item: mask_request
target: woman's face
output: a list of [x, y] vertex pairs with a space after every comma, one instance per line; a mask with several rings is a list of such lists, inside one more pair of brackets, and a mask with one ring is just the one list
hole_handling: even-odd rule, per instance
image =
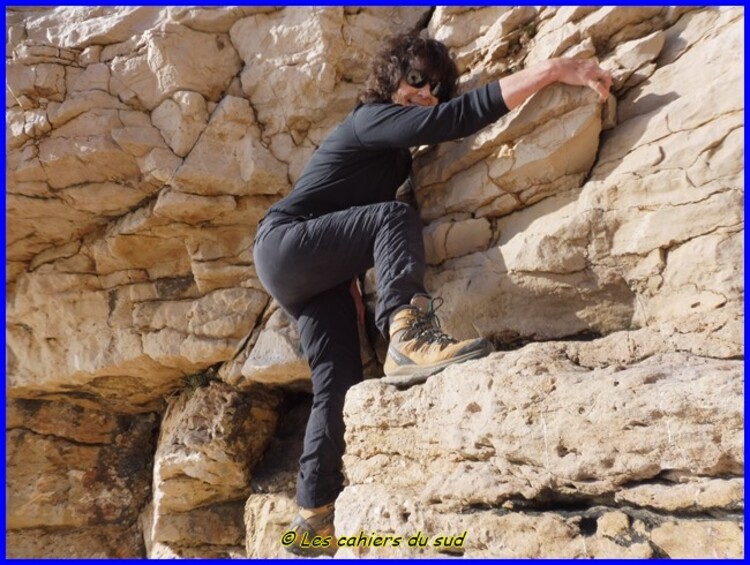
[[405, 106], [434, 106], [438, 104], [438, 98], [431, 93], [431, 86], [428, 82], [419, 88], [409, 85], [406, 80], [402, 79], [397, 90], [393, 94], [391, 98], [393, 103]]

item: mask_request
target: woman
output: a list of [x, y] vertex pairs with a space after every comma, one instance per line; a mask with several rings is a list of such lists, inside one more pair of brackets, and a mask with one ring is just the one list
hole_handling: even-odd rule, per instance
[[485, 339], [457, 341], [440, 330], [434, 315], [434, 304], [423, 285], [425, 266], [421, 221], [416, 209], [394, 200], [397, 188], [408, 178], [411, 164], [410, 147], [432, 144], [468, 136], [487, 126], [551, 82], [590, 86], [605, 100], [612, 79], [592, 61], [563, 59], [548, 61], [453, 98], [458, 71], [444, 44], [412, 35], [395, 36], [375, 60], [360, 103], [322, 143], [299, 178], [291, 194], [271, 207], [258, 229], [254, 249], [256, 271], [265, 288], [298, 323], [302, 346], [311, 369], [314, 398], [300, 461], [297, 495], [300, 513], [290, 527], [300, 536], [286, 549], [302, 555], [333, 554], [336, 541], [317, 549], [302, 547], [301, 536], [333, 536], [333, 504], [343, 485], [342, 458], [344, 451], [343, 403], [347, 389], [362, 380], [357, 323], [361, 297], [354, 282], [359, 274], [374, 266], [377, 280], [376, 325], [389, 342], [384, 381], [401, 385], [419, 383], [448, 365], [486, 355], [493, 349]]

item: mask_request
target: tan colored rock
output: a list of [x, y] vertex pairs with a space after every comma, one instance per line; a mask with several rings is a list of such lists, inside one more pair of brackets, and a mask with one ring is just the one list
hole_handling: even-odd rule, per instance
[[275, 7], [254, 6], [232, 7], [219, 7], [196, 8], [171, 6], [167, 10], [168, 18], [192, 29], [205, 32], [220, 33], [228, 32], [231, 27], [238, 19], [258, 13], [267, 13], [280, 9]]
[[[288, 315], [279, 308], [269, 314], [263, 327], [250, 336], [242, 351], [237, 354], [231, 363], [222, 371], [222, 378], [236, 386], [243, 387], [257, 383], [274, 386], [279, 385], [286, 389], [311, 391], [310, 369], [301, 346], [297, 325]], [[363, 327], [358, 325], [360, 353], [363, 365], [363, 379], [378, 378], [382, 375], [380, 364]]]
[[614, 128], [617, 124], [617, 99], [611, 94], [610, 94], [602, 111], [602, 130], [606, 130]]
[[[46, 179], [38, 158], [38, 150], [36, 146], [31, 144], [27, 144], [17, 151], [13, 151], [8, 154], [8, 164], [11, 170], [16, 173], [8, 177], [7, 189], [9, 193], [15, 193], [26, 194], [32, 196], [46, 193], [47, 187], [42, 184]], [[14, 109], [13, 114], [20, 116]], [[21, 125], [21, 119], [16, 122]]]
[[193, 302], [146, 302], [136, 305], [133, 311], [133, 326], [142, 333], [144, 351], [153, 359], [167, 366], [179, 368], [187, 372], [194, 371], [202, 365], [207, 366], [231, 358], [243, 338], [252, 328], [255, 320], [265, 306], [267, 299], [263, 293], [249, 289], [226, 289], [213, 292]]
[[672, 485], [646, 484], [624, 489], [618, 493], [615, 498], [616, 502], [671, 512], [689, 512], [696, 509], [702, 511], [715, 509], [726, 511], [734, 511], [741, 510], [744, 506], [744, 479], [698, 479], [688, 481], [683, 484]]
[[172, 183], [177, 189], [208, 196], [225, 194], [240, 195], [263, 194], [276, 194], [288, 187], [285, 166], [273, 157], [259, 142], [259, 132], [252, 110], [246, 100], [227, 96], [213, 114], [207, 128], [177, 173]]
[[21, 428], [42, 436], [54, 436], [67, 439], [78, 444], [105, 444], [112, 443], [118, 435], [130, 426], [129, 422], [132, 418], [99, 411], [86, 410], [71, 405], [27, 400], [10, 400], [6, 407], [6, 430]]
[[545, 185], [557, 178], [577, 174], [587, 174], [593, 163], [601, 128], [600, 107], [598, 103], [589, 103], [539, 127], [530, 135], [516, 140], [514, 144], [499, 151], [497, 160], [490, 161], [489, 170], [490, 179], [506, 192], [517, 193], [523, 203], [532, 203], [542, 198], [530, 195], [534, 184]]
[[535, 184], [541, 187], [535, 191], [550, 195], [543, 188], [552, 181], [577, 173], [587, 173], [595, 159], [600, 128], [600, 110], [594, 94], [579, 88], [556, 85], [548, 88], [533, 97], [518, 111], [508, 115], [488, 128], [458, 143], [443, 144], [436, 152], [430, 152], [417, 161], [415, 175], [417, 183], [416, 194], [422, 216], [430, 220], [450, 212], [471, 212], [509, 194], [513, 197], [517, 209], [540, 199], [532, 197]]
[[169, 146], [175, 154], [181, 157], [185, 157], [193, 147], [198, 138], [208, 122], [208, 115], [205, 100], [199, 93], [191, 91], [178, 91], [172, 95], [172, 98], [165, 100], [152, 111], [151, 118], [154, 126], [158, 128]]
[[[362, 34], [361, 27], [367, 27], [366, 36], [381, 37], [383, 33], [409, 29], [422, 14], [423, 10], [393, 10], [365, 9], [359, 14], [346, 16], [343, 8], [289, 8], [269, 14], [258, 14], [241, 20], [232, 27], [230, 35], [246, 65], [241, 75], [243, 90], [250, 99], [260, 122], [266, 124], [266, 135], [273, 136], [287, 129], [298, 144], [314, 123], [319, 128], [322, 120], [327, 130], [353, 108], [357, 88], [345, 82], [338, 84], [339, 77], [354, 78], [361, 83], [365, 77], [367, 61], [377, 47], [376, 41], [355, 41], [353, 35]], [[353, 20], [359, 23], [365, 20], [365, 26], [351, 26], [355, 30], [360, 27], [360, 31], [352, 33], [348, 24]], [[275, 108], [280, 101], [284, 106], [283, 111]], [[322, 139], [318, 132], [315, 136], [318, 143]]]
[[51, 127], [45, 111], [41, 109], [36, 109], [24, 113], [24, 133], [30, 137], [40, 137], [50, 131]]
[[[478, 331], [503, 341], [524, 336], [534, 339], [559, 336], [564, 325], [567, 335], [591, 331], [602, 333], [666, 323], [722, 309], [732, 321], [741, 283], [732, 266], [739, 264], [737, 243], [741, 229], [741, 147], [739, 126], [740, 90], [727, 85], [720, 93], [714, 84], [740, 84], [739, 65], [710, 66], [717, 80], [697, 81], [694, 69], [703, 58], [716, 59], [725, 47], [739, 41], [737, 12], [711, 13], [686, 14], [683, 29], [713, 25], [717, 35], [657, 70], [649, 80], [624, 97], [618, 104], [619, 124], [606, 139], [589, 182], [576, 194], [555, 196], [498, 222], [499, 240], [496, 249], [446, 263], [428, 273], [428, 289], [447, 300], [442, 316], [446, 327], [456, 335], [468, 337]], [[479, 207], [489, 199], [493, 186], [481, 180], [483, 163], [467, 169], [478, 158], [488, 156], [505, 125], [502, 121], [469, 141], [425, 155], [419, 176], [426, 187], [440, 178], [451, 178], [444, 186], [438, 183], [418, 190], [423, 218], [432, 219], [461, 208], [450, 202], [453, 194], [460, 195], [466, 210], [504, 214], [518, 206], [518, 202], [499, 198], [497, 210]], [[662, 56], [671, 57], [679, 37], [666, 32]], [[700, 270], [686, 265], [686, 261], [699, 255], [711, 257]], [[713, 105], [692, 103], [694, 95], [715, 100]], [[650, 92], [675, 92], [666, 98], [649, 97]], [[701, 157], [708, 151], [722, 155], [718, 160]], [[478, 187], [476, 195], [458, 189], [467, 186]], [[712, 340], [721, 350], [737, 350], [738, 344], [729, 348]], [[719, 260], [718, 241], [724, 242]], [[662, 259], [653, 255], [669, 250]], [[566, 189], [576, 186], [573, 177]]]
[[[614, 539], [597, 529], [597, 516], [607, 512], [599, 509], [583, 513], [573, 512], [559, 513], [552, 511], [541, 513], [484, 510], [480, 508], [460, 514], [443, 514], [413, 498], [410, 493], [397, 494], [388, 491], [378, 484], [349, 486], [337, 500], [335, 524], [337, 537], [346, 536], [345, 546], [338, 550], [336, 557], [403, 558], [437, 557], [496, 558], [653, 558], [653, 552], [647, 541], [621, 534]], [[364, 540], [360, 547], [354, 546], [360, 539]], [[377, 543], [375, 534], [381, 538]]]
[[[156, 422], [154, 416], [118, 416], [59, 403], [34, 401], [11, 401], [8, 406], [7, 431], [8, 450], [7, 471], [8, 498], [7, 502], [8, 554], [17, 557], [58, 556], [63, 557], [119, 557], [142, 554], [142, 544], [136, 536], [136, 513], [150, 494], [150, 447]], [[63, 543], [67, 540], [75, 545], [55, 547], [55, 542]], [[50, 537], [39, 534], [50, 530]], [[89, 542], [85, 549], [77, 544]]]
[[236, 392], [226, 384], [215, 382], [179, 396], [172, 401], [163, 421], [156, 454], [154, 472], [155, 530], [159, 530], [159, 522], [161, 514], [170, 514], [189, 511], [206, 505], [240, 499], [248, 493], [250, 473], [274, 431], [277, 416], [274, 410], [278, 401], [274, 395], [259, 392], [246, 396]]
[[144, 180], [153, 185], [160, 186], [171, 181], [180, 165], [182, 164], [182, 160], [176, 156], [167, 147], [156, 147], [143, 156], [137, 159], [138, 164], [142, 171]]
[[[124, 269], [144, 269], [149, 271], [149, 278], [154, 279], [176, 276], [185, 276], [189, 274], [189, 259], [184, 243], [171, 234], [160, 234], [148, 233], [128, 232], [127, 227], [119, 226], [110, 226], [110, 233], [93, 244], [90, 253], [93, 257], [98, 273], [107, 274]], [[163, 227], [169, 220], [151, 215], [151, 209], [138, 208], [135, 213], [141, 215], [145, 228], [153, 227], [159, 221]]]
[[597, 531], [609, 538], [613, 538], [621, 535], [629, 530], [630, 526], [630, 520], [627, 514], [619, 511], [612, 512], [607, 512], [603, 514], [598, 518], [596, 523]]
[[595, 42], [600, 43], [605, 42], [610, 47], [626, 42], [632, 39], [650, 34], [654, 29], [663, 24], [666, 9], [662, 7], [639, 7], [631, 9], [624, 9], [610, 6], [600, 8], [585, 16], [579, 23], [585, 34]]
[[[350, 484], [337, 503], [339, 533], [455, 534], [468, 531], [463, 549], [360, 548], [369, 556], [638, 557], [741, 556], [742, 471], [741, 360], [744, 353], [743, 204], [744, 187], [743, 73], [743, 12], [737, 8], [587, 7], [438, 7], [423, 32], [449, 42], [463, 72], [458, 84], [464, 90], [555, 56], [596, 57], [615, 74], [615, 90], [604, 108], [586, 88], [554, 85], [476, 136], [419, 151], [415, 159], [416, 196], [425, 224], [429, 291], [446, 299], [439, 313], [446, 331], [461, 338], [484, 334], [506, 349], [535, 340], [605, 337], [534, 346], [448, 371], [419, 388], [368, 395], [355, 417], [373, 419], [372, 440], [352, 444]], [[232, 442], [179, 443], [185, 469], [206, 480], [170, 478], [173, 499], [156, 500], [157, 515], [136, 524], [130, 511], [123, 523], [91, 525], [97, 503], [114, 517], [107, 495], [85, 503], [101, 486], [81, 487], [80, 466], [96, 460], [97, 470], [120, 465], [91, 455], [109, 450], [123, 416], [93, 417], [104, 409], [125, 413], [162, 412], [167, 395], [208, 372], [252, 395], [257, 385], [241, 371], [251, 360], [280, 383], [304, 364], [291, 328], [279, 326], [253, 267], [252, 245], [258, 220], [289, 189], [322, 139], [352, 107], [382, 37], [414, 27], [426, 8], [67, 7], [10, 9], [6, 12], [7, 390], [13, 400], [8, 408], [14, 477], [21, 479], [9, 517], [30, 527], [9, 530], [8, 547], [12, 556], [143, 556], [138, 530], [142, 528], [149, 557], [286, 557], [277, 540], [294, 512], [293, 493], [306, 414], [280, 410], [292, 427], [270, 443], [248, 486], [239, 486], [239, 456], [230, 455], [226, 486], [211, 474]], [[362, 348], [369, 377], [383, 374], [369, 347]], [[37, 466], [36, 485], [52, 493], [35, 499], [25, 470]], [[183, 488], [194, 505], [165, 513], [158, 509], [179, 504]], [[69, 505], [60, 496], [67, 486], [82, 499]], [[478, 390], [449, 388], [484, 378]], [[217, 430], [196, 416], [192, 421], [196, 428]], [[247, 535], [239, 526], [244, 499]], [[66, 400], [78, 408], [47, 408]], [[309, 395], [285, 394], [309, 405]], [[558, 506], [574, 500], [587, 510]], [[39, 404], [33, 419], [23, 406]], [[370, 279], [367, 304], [376, 300]], [[46, 520], [70, 523], [53, 529]]]
[[[158, 27], [147, 30], [140, 39], [139, 48], [143, 54], [115, 57], [112, 64], [113, 79], [111, 85], [114, 93], [124, 100], [136, 100], [150, 111], [177, 91], [195, 91], [210, 100], [217, 101], [222, 93], [241, 66], [239, 58], [227, 36], [200, 33], [175, 23], [164, 23]], [[211, 68], [211, 72], [204, 71]]]
[[95, 110], [80, 115], [54, 130], [50, 137], [40, 143], [39, 156], [51, 188], [58, 189], [86, 182], [100, 182], [125, 180], [138, 176], [140, 172], [133, 158], [119, 148], [111, 136], [111, 131], [122, 127], [116, 110]]
[[17, 63], [9, 63], [7, 70], [10, 94], [17, 99], [24, 96], [37, 103], [46, 100], [62, 101], [66, 94], [65, 75], [65, 67], [58, 64], [41, 63], [29, 66]]
[[231, 196], [206, 197], [169, 190], [160, 193], [154, 209], [154, 215], [166, 217], [179, 222], [194, 224], [209, 221], [222, 214], [236, 208], [236, 200]]
[[252, 493], [246, 501], [244, 519], [246, 530], [246, 551], [249, 558], [287, 557], [291, 555], [280, 544], [281, 537], [288, 529], [298, 510], [295, 499], [297, 477], [299, 470], [299, 461], [302, 451], [306, 425], [310, 412], [311, 396], [307, 394], [295, 393], [285, 395], [285, 400], [281, 407], [284, 417], [280, 419], [278, 428], [267, 449], [264, 453], [263, 459], [254, 470], [252, 482]]
[[253, 289], [264, 292], [251, 266], [252, 260], [252, 244], [254, 233], [247, 228], [248, 223], [253, 222], [264, 209], [249, 209], [247, 203], [240, 199], [235, 210], [223, 214], [213, 220], [213, 224], [224, 224], [210, 229], [202, 226], [187, 238], [187, 249], [191, 263], [190, 268], [197, 286], [201, 292], [207, 293], [217, 289], [241, 287]]
[[241, 375], [253, 381], [268, 384], [285, 384], [309, 386], [310, 370], [306, 360], [301, 350], [297, 325], [279, 308], [271, 315], [257, 339], [241, 370]]
[[62, 190], [58, 192], [65, 203], [75, 210], [99, 214], [103, 216], [120, 216], [135, 208], [149, 196], [142, 191], [126, 184], [109, 182], [92, 183], [77, 185]]
[[[192, 278], [170, 279], [143, 285], [144, 293], [138, 293], [127, 276], [123, 289], [101, 290], [101, 279], [90, 275], [63, 275], [56, 271], [57, 261], [40, 266], [35, 274], [24, 279], [17, 301], [8, 311], [9, 382], [15, 396], [25, 397], [54, 392], [62, 393], [71, 382], [88, 391], [87, 399], [115, 406], [126, 412], [156, 408], [164, 394], [176, 386], [182, 376], [231, 358], [244, 337], [254, 326], [256, 317], [265, 307], [267, 299], [265, 293], [250, 289], [224, 289], [199, 297]], [[55, 296], [55, 318], [51, 319], [45, 305]], [[74, 267], [77, 270], [92, 269], [91, 263]], [[80, 254], [58, 262], [72, 262]], [[154, 248], [152, 237], [148, 244]]]
[[244, 503], [240, 501], [209, 505], [184, 512], [164, 514], [159, 515], [152, 532], [154, 536], [153, 542], [157, 542], [173, 546], [198, 546], [202, 545], [223, 546], [241, 546], [244, 540], [245, 532], [243, 521], [243, 511]]
[[[672, 468], [693, 477], [721, 477], [742, 473], [741, 362], [715, 361], [681, 354], [657, 355], [631, 366], [590, 370], [570, 362], [556, 344], [538, 345], [449, 368], [422, 386], [403, 391], [372, 381], [353, 387], [346, 400], [347, 448], [345, 463], [349, 484], [337, 501], [336, 534], [376, 531], [411, 536], [417, 529], [428, 535], [470, 533], [472, 542], [462, 553], [466, 556], [651, 556], [649, 545], [625, 540], [637, 536], [622, 516], [582, 515], [580, 524], [571, 529], [577, 520], [559, 520], [551, 510], [557, 500], [584, 499], [629, 492], [643, 480], [644, 495], [652, 477], [664, 477], [662, 500], [677, 500], [686, 487], [669, 481]], [[716, 495], [699, 498], [690, 509], [700, 513], [716, 507]], [[543, 504], [546, 514], [525, 517], [522, 510]], [[366, 552], [370, 555], [407, 555], [408, 549], [395, 552]], [[489, 510], [503, 506], [516, 510], [505, 516]], [[734, 533], [727, 543], [741, 543], [741, 537]], [[736, 510], [736, 502], [730, 502], [722, 511]], [[653, 502], [641, 508], [656, 508]]]
[[448, 259], [487, 249], [492, 237], [491, 224], [484, 218], [473, 219], [461, 220], [454, 222], [436, 222], [425, 228], [424, 232], [426, 257], [428, 264], [438, 264]]
[[61, 531], [42, 529], [9, 530], [6, 534], [6, 558], [43, 559], [55, 558], [72, 559], [142, 558], [146, 556], [142, 534], [135, 526], [125, 529], [111, 525]]
[[[138, 49], [139, 41], [139, 35], [131, 35], [129, 39], [117, 43], [104, 46], [100, 55], [100, 59], [102, 62], [109, 63], [117, 57], [127, 57]], [[123, 93], [124, 101], [131, 105], [138, 105], [137, 101], [134, 100], [133, 93]]]
[[244, 500], [249, 492], [251, 472], [274, 434], [277, 418], [278, 395], [257, 389], [248, 394], [241, 394], [225, 383], [209, 382], [207, 386], [189, 389], [172, 399], [162, 424], [154, 468], [154, 507], [142, 516], [149, 556], [170, 555], [214, 556], [218, 554], [234, 554], [244, 543], [245, 532], [242, 522]]
[[25, 117], [23, 109], [19, 107], [13, 107], [6, 112], [6, 137], [9, 149], [16, 149], [22, 146], [29, 138], [28, 134], [25, 131]]
[[290, 553], [285, 550], [280, 541], [284, 533], [289, 530], [289, 526], [297, 513], [298, 507], [293, 498], [287, 495], [279, 494], [261, 494], [253, 495], [248, 499], [245, 509], [244, 520], [247, 531], [246, 550], [248, 558], [275, 558], [290, 557]]
[[34, 95], [34, 68], [17, 63], [13, 64], [9, 62], [6, 67], [6, 74], [8, 82], [8, 86], [6, 90], [6, 107], [17, 106], [26, 106], [21, 102], [26, 100], [30, 103], [29, 97]]
[[559, 56], [570, 48], [584, 41], [584, 33], [579, 22], [598, 8], [591, 6], [567, 6], [558, 8], [550, 17], [542, 19], [537, 25], [536, 34], [531, 43], [526, 60], [527, 64], [534, 64], [553, 57]]
[[254, 269], [243, 265], [241, 259], [231, 260], [220, 259], [206, 262], [193, 262], [191, 266], [192, 272], [201, 291], [209, 292], [217, 289], [228, 288], [239, 285], [244, 288], [251, 288], [262, 291], [262, 286], [257, 279]]
[[[490, 336], [505, 344], [519, 338], [546, 339], [589, 331], [608, 333], [629, 325], [633, 315], [633, 293], [615, 269], [588, 270], [586, 249], [594, 216], [578, 215], [573, 211], [573, 195], [569, 194], [553, 197], [498, 221], [497, 226], [500, 236], [495, 246], [487, 251], [448, 261], [437, 271], [428, 271], [426, 282], [428, 290], [446, 301], [439, 315], [446, 331], [463, 339], [478, 335]], [[600, 243], [593, 235], [592, 245]]]
[[67, 205], [65, 200], [58, 197], [41, 198], [10, 194], [7, 198], [7, 211], [11, 216], [8, 227], [8, 238], [11, 242], [9, 256], [16, 259], [31, 260], [35, 254], [52, 244], [62, 244], [104, 223], [103, 219], [85, 211], [77, 210]]
[[21, 529], [39, 527], [78, 527], [93, 526], [103, 522], [114, 523], [133, 519], [131, 507], [146, 494], [148, 484], [144, 475], [140, 477], [140, 493], [133, 493], [132, 481], [138, 477], [107, 476], [97, 479], [97, 467], [100, 458], [117, 456], [111, 447], [112, 453], [103, 452], [100, 447], [76, 447], [65, 441], [57, 441], [21, 431], [12, 431], [7, 435], [10, 448], [8, 470], [10, 484], [15, 485], [8, 501], [9, 510], [8, 528]]
[[106, 109], [124, 109], [127, 107], [116, 98], [104, 92], [98, 91], [85, 91], [68, 97], [61, 103], [50, 103], [48, 106], [48, 115], [51, 123], [54, 127], [58, 127], [66, 123], [72, 119], [92, 110], [97, 108]]
[[438, 7], [430, 20], [428, 27], [430, 36], [446, 43], [456, 55], [456, 60], [460, 71], [469, 73], [468, 81], [473, 82], [472, 70], [481, 68], [486, 79], [508, 69], [508, 56], [513, 44], [517, 44], [525, 26], [531, 22], [538, 11], [532, 7], [510, 7], [489, 6], [477, 8]]
[[656, 59], [660, 53], [664, 45], [666, 37], [662, 30], [658, 30], [648, 36], [627, 42], [618, 46], [613, 53], [611, 60], [603, 62], [603, 66], [613, 74], [614, 88], [618, 89], [637, 71]]
[[6, 14], [6, 57], [12, 56], [13, 50], [23, 41], [25, 33], [24, 27], [22, 24], [22, 18], [19, 13], [15, 13], [9, 10]]
[[[444, 374], [429, 380], [426, 386], [404, 392], [371, 381], [353, 388], [347, 398], [347, 474], [352, 484], [386, 481], [393, 488], [416, 489], [422, 499], [453, 508], [476, 504], [496, 505], [519, 496], [531, 500], [549, 488], [561, 495], [596, 496], [617, 491], [620, 484], [648, 479], [670, 469], [688, 469], [693, 475], [716, 476], [740, 473], [742, 459], [739, 408], [737, 362], [707, 360], [682, 354], [656, 355], [629, 368], [586, 369], [569, 361], [553, 344], [529, 346], [511, 354], [497, 354], [482, 361], [447, 369]], [[374, 441], [364, 430], [377, 428], [380, 417], [389, 420], [390, 432], [377, 440], [378, 455], [369, 452]], [[416, 484], [412, 473], [428, 459], [430, 472], [420, 471]], [[381, 466], [386, 453], [390, 458], [389, 467], [398, 473], [394, 476]], [[439, 465], [438, 460], [452, 452], [461, 457]], [[439, 415], [456, 415], [457, 421], [443, 420]], [[609, 441], [610, 434], [617, 435], [617, 443]], [[422, 425], [426, 436], [430, 442], [421, 439]]]
[[726, 558], [740, 559], [744, 554], [744, 529], [741, 523], [733, 522], [708, 520], [704, 521], [692, 521], [679, 520], [662, 525], [652, 532], [653, 543], [660, 547], [670, 558], [707, 558], [711, 559]]
[[92, 45], [83, 49], [80, 54], [78, 58], [78, 63], [83, 66], [86, 66], [94, 64], [99, 63], [102, 50], [102, 45]]
[[39, 198], [34, 189], [30, 195], [18, 194], [8, 194], [6, 211], [11, 215], [7, 230], [9, 245], [8, 257], [12, 259], [30, 261], [36, 253], [41, 251], [52, 242], [58, 244], [65, 243], [65, 235], [80, 234], [81, 224], [87, 223], [89, 227], [101, 224], [101, 220], [89, 214], [69, 208], [61, 198]]
[[[154, 530], [153, 526], [154, 520], [153, 504], [149, 503], [140, 515], [139, 526], [143, 533], [143, 540], [145, 547], [145, 554], [149, 559], [182, 558], [247, 558], [242, 547], [189, 542], [185, 545], [178, 543], [170, 543], [160, 542], [153, 539]], [[209, 507], [194, 513], [188, 513], [173, 515], [176, 521], [163, 524], [165, 533], [177, 534], [175, 537], [183, 537], [186, 521], [192, 521], [188, 526], [195, 531], [196, 527], [192, 518], [202, 514], [209, 517], [209, 524], [213, 526], [220, 522], [225, 526], [229, 525], [231, 530], [231, 520], [216, 516]], [[217, 505], [217, 508], [226, 507], [233, 508], [234, 502], [227, 505]], [[223, 537], [221, 533], [214, 531], [214, 538], [218, 539]], [[180, 524], [180, 528], [171, 528], [170, 524]]]
[[[744, 293], [741, 269], [732, 259], [742, 253], [742, 234], [734, 231], [723, 232], [719, 231], [691, 239], [671, 253], [662, 264], [662, 270], [655, 278], [660, 281], [659, 293], [646, 288], [643, 293], [644, 309], [640, 313], [647, 323], [659, 322], [677, 319], [688, 310], [693, 317], [723, 308], [732, 303], [739, 304], [743, 301]], [[696, 270], [687, 268], [698, 255], [716, 267], [710, 270]]]
[[111, 76], [110, 68], [104, 63], [96, 63], [88, 66], [79, 72], [66, 72], [67, 92], [71, 94], [84, 91], [100, 90], [108, 93]]
[[90, 45], [105, 45], [124, 41], [136, 34], [157, 25], [162, 16], [162, 11], [152, 7], [123, 7], [119, 8], [103, 7], [69, 7], [64, 9], [46, 8], [25, 16], [24, 23], [29, 39], [70, 48], [81, 48]]
[[700, 356], [724, 358], [738, 358], [742, 357], [743, 327], [743, 317], [742, 310], [737, 304], [707, 313], [698, 313], [672, 322], [651, 326], [637, 330], [615, 332], [594, 342], [581, 344], [572, 341], [566, 345], [567, 355], [586, 367], [605, 367], [612, 364], [627, 365], [647, 358], [658, 353], [667, 353], [671, 351], [681, 351]]
[[155, 543], [148, 555], [150, 559], [246, 559], [244, 547], [240, 546], [233, 547], [208, 545], [196, 546], [180, 546], [157, 543]]
[[156, 330], [171, 328], [184, 333], [198, 336], [222, 338], [237, 338], [245, 335], [250, 328], [243, 323], [246, 319], [256, 317], [265, 306], [267, 299], [262, 293], [249, 289], [226, 289], [213, 292], [194, 301], [152, 301], [138, 303], [133, 310], [133, 327], [142, 330]]
[[116, 129], [112, 130], [112, 137], [122, 149], [135, 157], [142, 157], [156, 147], [164, 147], [164, 142], [159, 132], [156, 128], [148, 126], [144, 127], [135, 126]]

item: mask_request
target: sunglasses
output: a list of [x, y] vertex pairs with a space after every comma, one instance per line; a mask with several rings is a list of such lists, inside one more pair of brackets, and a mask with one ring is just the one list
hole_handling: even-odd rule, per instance
[[421, 88], [426, 84], [430, 84], [430, 92], [434, 97], [439, 98], [441, 86], [441, 82], [436, 82], [429, 79], [420, 71], [412, 68], [410, 68], [405, 75], [405, 80], [408, 85], [415, 88]]

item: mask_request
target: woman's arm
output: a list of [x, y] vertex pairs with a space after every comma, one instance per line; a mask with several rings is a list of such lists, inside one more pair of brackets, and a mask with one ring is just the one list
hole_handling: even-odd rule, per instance
[[355, 109], [352, 122], [353, 132], [357, 140], [366, 148], [401, 147], [405, 148], [438, 143], [468, 136], [492, 123], [508, 112], [498, 82], [490, 82], [447, 102], [433, 106], [407, 106], [396, 104], [364, 104]]
[[571, 85], [588, 86], [598, 93], [603, 102], [607, 99], [612, 80], [610, 74], [599, 67], [595, 60], [589, 59], [552, 59], [502, 78], [499, 82], [505, 103], [510, 110], [517, 107], [534, 94], [550, 84], [557, 82]]
[[611, 83], [611, 76], [590, 59], [552, 59], [544, 62], [473, 90], [442, 104], [426, 107], [391, 104], [364, 104], [354, 111], [353, 122], [354, 134], [363, 147], [370, 148], [387, 147], [409, 147], [432, 144], [468, 136], [487, 126], [546, 86], [555, 82], [576, 85], [589, 86], [598, 92], [602, 100], [606, 100]]

